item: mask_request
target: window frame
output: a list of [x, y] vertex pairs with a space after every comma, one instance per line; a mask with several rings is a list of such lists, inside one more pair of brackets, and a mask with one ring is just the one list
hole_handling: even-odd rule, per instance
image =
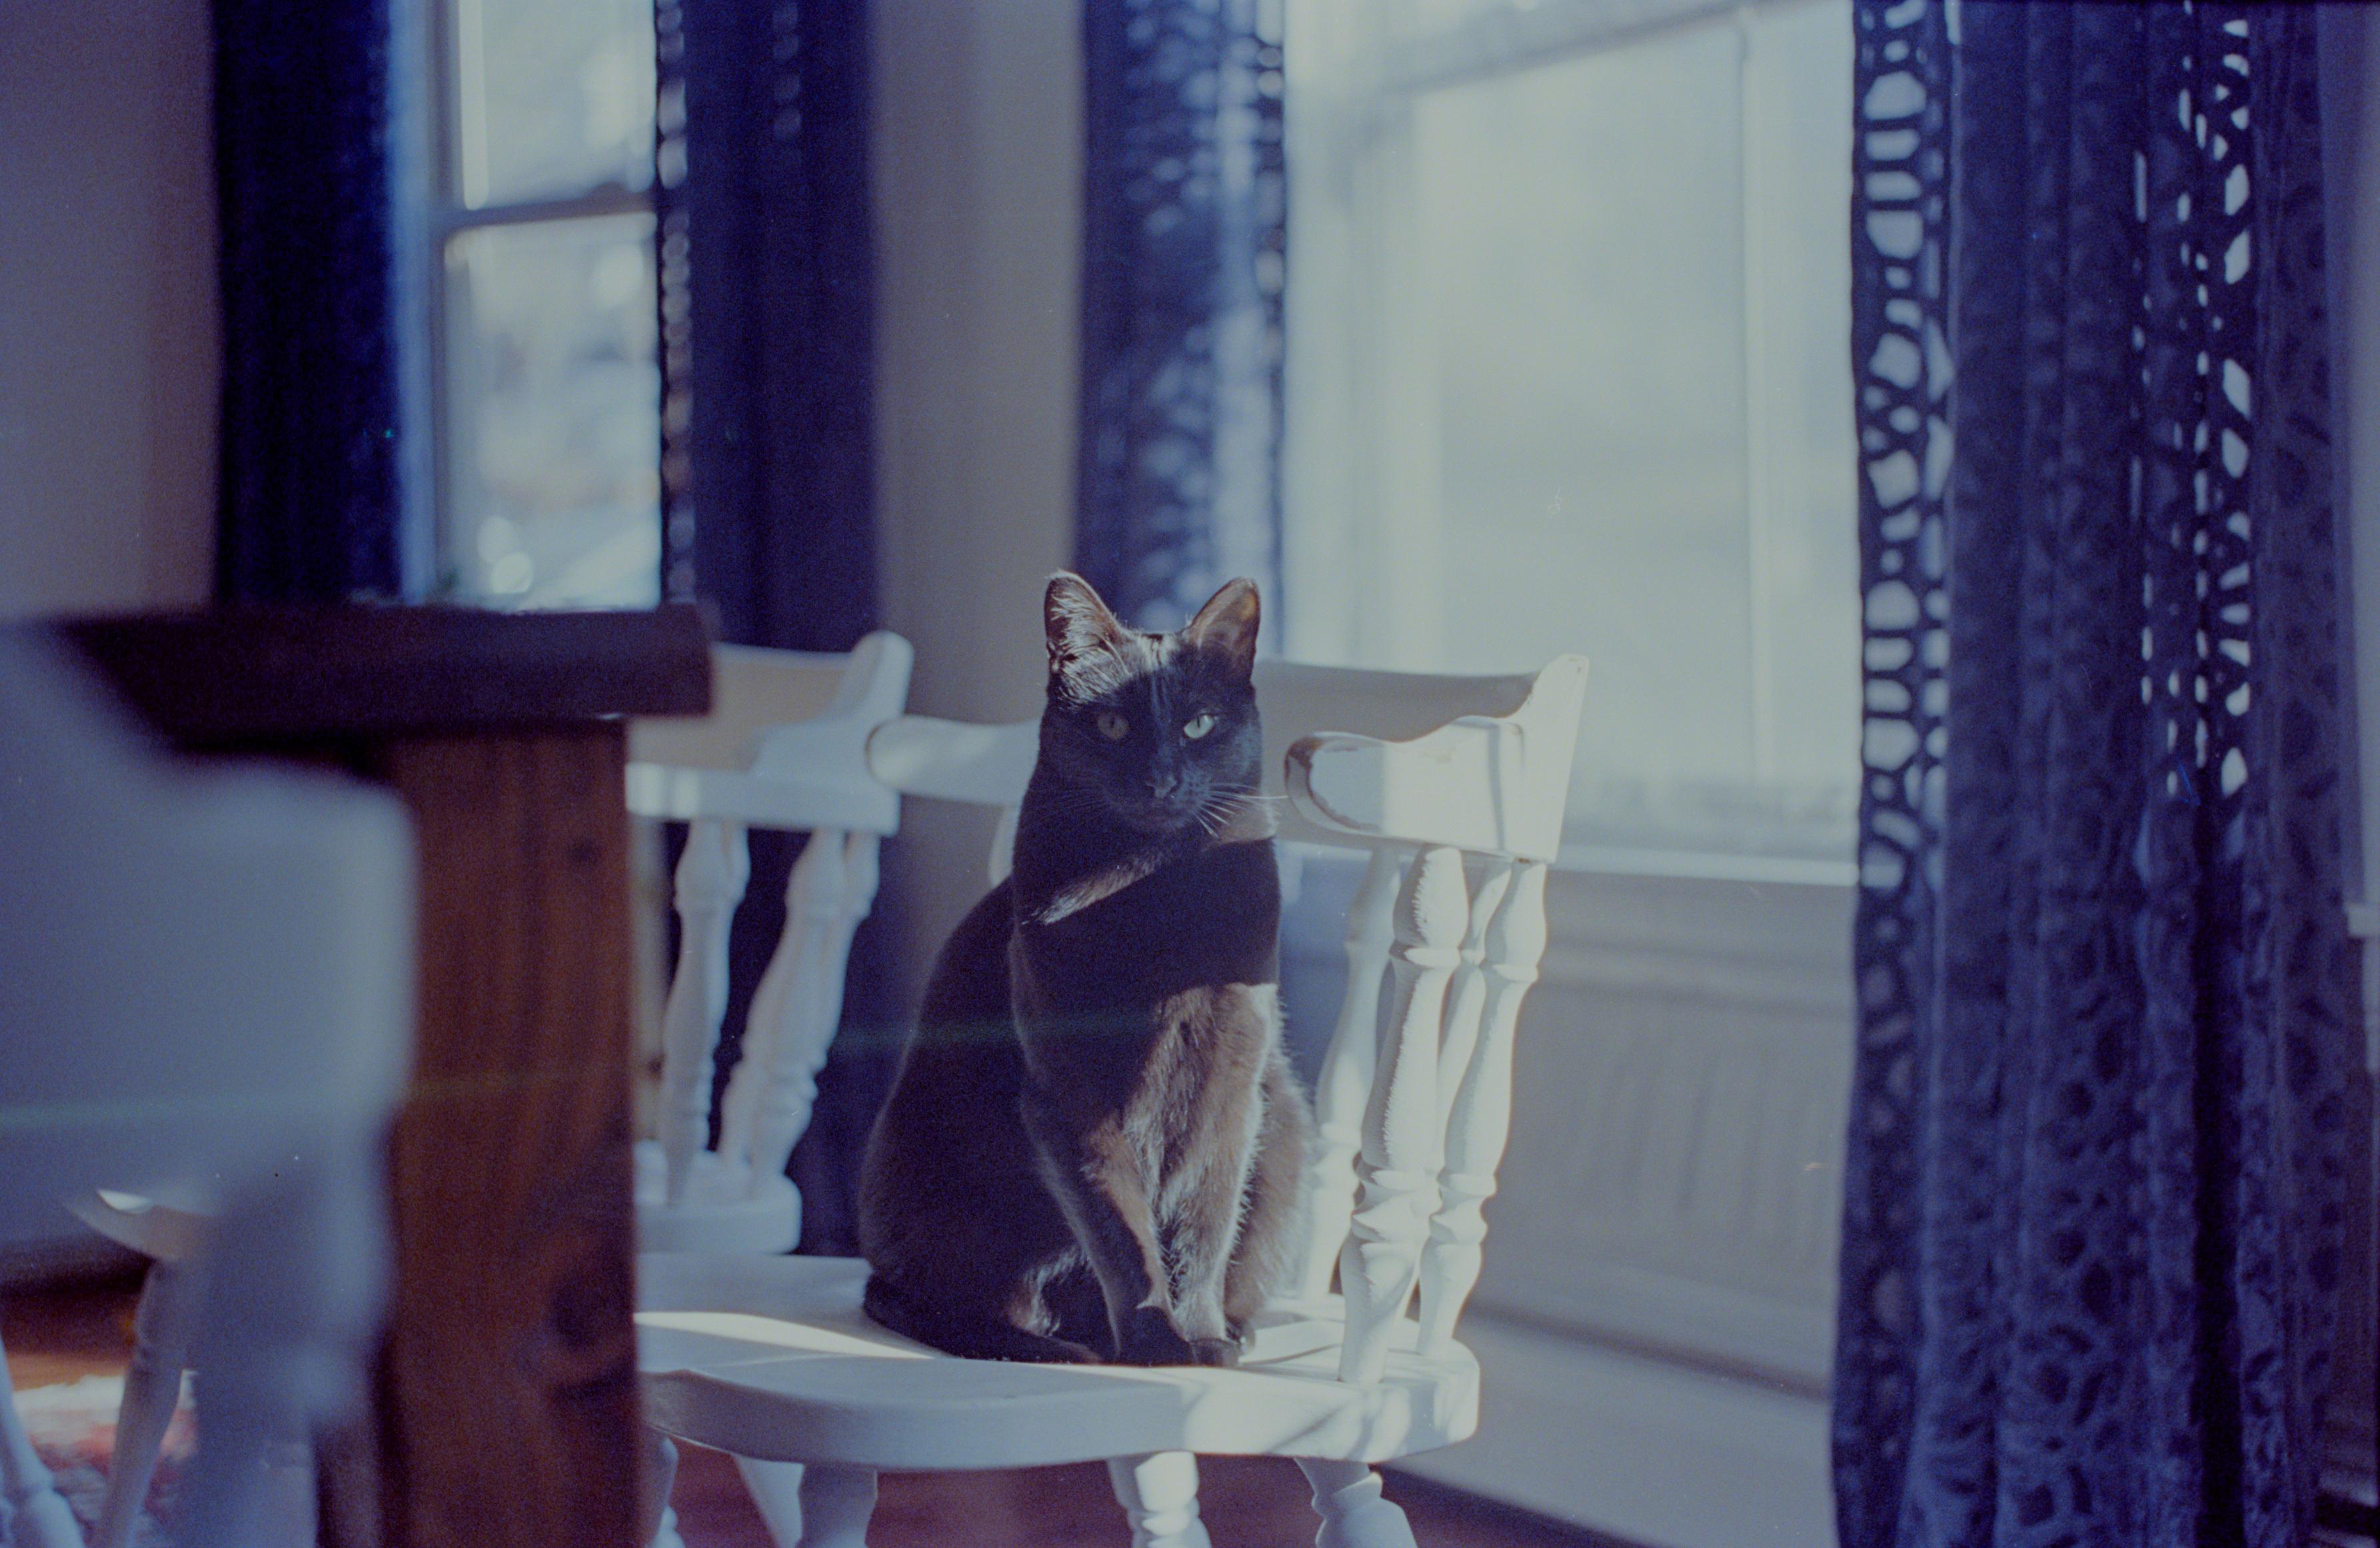
[[421, 64], [413, 147], [422, 168], [415, 182], [419, 209], [403, 263], [419, 302], [414, 308], [413, 419], [419, 449], [416, 468], [424, 492], [407, 504], [408, 551], [419, 556], [419, 577], [407, 584], [409, 594], [508, 611], [506, 599], [463, 587], [465, 536], [456, 530], [462, 513], [450, 387], [451, 324], [447, 279], [450, 248], [456, 239], [473, 231], [641, 213], [659, 220], [659, 148], [654, 146], [654, 174], [640, 189], [613, 179], [565, 194], [471, 205], [461, 174], [465, 151], [463, 71], [468, 67], [461, 30], [478, 18], [484, 0], [412, 0], [408, 43]]

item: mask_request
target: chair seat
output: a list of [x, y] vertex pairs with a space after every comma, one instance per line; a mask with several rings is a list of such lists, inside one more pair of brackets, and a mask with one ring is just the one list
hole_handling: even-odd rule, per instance
[[220, 1195], [200, 1181], [179, 1181], [153, 1188], [150, 1193], [137, 1194], [101, 1190], [68, 1196], [66, 1206], [88, 1227], [109, 1240], [153, 1260], [182, 1264], [199, 1257], [221, 1211]]
[[666, 1202], [666, 1159], [658, 1142], [641, 1141], [635, 1147], [635, 1179], [638, 1247], [644, 1252], [719, 1252], [762, 1255], [790, 1253], [801, 1235], [801, 1202], [795, 1186], [783, 1175], [764, 1179], [757, 1188], [748, 1187], [743, 1168], [723, 1163], [715, 1151], [696, 1152], [685, 1197], [675, 1204]]
[[640, 1259], [639, 1352], [649, 1423], [678, 1438], [750, 1457], [898, 1469], [1033, 1467], [1166, 1451], [1379, 1461], [1450, 1445], [1470, 1435], [1477, 1423], [1478, 1365], [1459, 1343], [1428, 1359], [1414, 1352], [1414, 1324], [1402, 1323], [1382, 1382], [1361, 1387], [1338, 1381], [1342, 1312], [1337, 1300], [1268, 1312], [1237, 1370], [1047, 1365], [955, 1359], [882, 1329], [859, 1307], [868, 1267], [862, 1260], [791, 1257], [740, 1259], [649, 1252]]

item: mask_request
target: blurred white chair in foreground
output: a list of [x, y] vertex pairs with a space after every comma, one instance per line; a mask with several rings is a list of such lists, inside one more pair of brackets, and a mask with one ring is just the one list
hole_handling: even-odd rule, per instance
[[[1382, 1498], [1374, 1463], [1455, 1443], [1476, 1427], [1479, 1369], [1452, 1329], [1480, 1270], [1483, 1202], [1493, 1190], [1509, 1118], [1512, 1028], [1545, 942], [1544, 885], [1561, 831], [1587, 664], [1564, 656], [1532, 676], [1459, 679], [1263, 663], [1257, 670], [1270, 792], [1286, 797], [1282, 839], [1368, 850], [1369, 866], [1348, 919], [1349, 985], [1316, 1094], [1319, 1138], [1305, 1183], [1312, 1234], [1295, 1282], [1262, 1320], [1238, 1369], [1036, 1366], [953, 1359], [885, 1331], [859, 1310], [867, 1265], [856, 1260], [651, 1253], [640, 1264], [640, 1345], [649, 1422], [673, 1435], [735, 1454], [780, 1545], [861, 1548], [880, 1469], [970, 1470], [1105, 1459], [1140, 1548], [1207, 1548], [1197, 1509], [1195, 1453], [1284, 1455], [1299, 1461], [1313, 1487], [1323, 1548], [1413, 1548], [1402, 1512]], [[1036, 756], [1036, 725], [983, 726], [905, 717], [875, 733], [869, 763], [887, 785], [909, 793], [1014, 809]], [[1004, 875], [1012, 822], [1002, 822], [990, 866]]]
[[[200, 1262], [220, 1208], [212, 1188], [183, 1179], [164, 1185], [156, 1197], [91, 1189], [65, 1201], [68, 1209], [92, 1229], [152, 1260], [136, 1311], [132, 1357], [127, 1372], [100, 1511], [89, 1548], [126, 1548], [131, 1542], [191, 1359], [190, 1343], [202, 1312], [203, 1280]], [[291, 1436], [273, 1447], [269, 1508], [291, 1526], [273, 1540], [294, 1547], [311, 1541], [312, 1472], [310, 1454]]]
[[[714, 646], [714, 711], [701, 719], [641, 720], [632, 725], [627, 792], [633, 815], [689, 821], [689, 841], [676, 877], [684, 943], [666, 1012], [662, 1138], [637, 1146], [638, 1232], [645, 1248], [772, 1253], [789, 1252], [800, 1235], [800, 1202], [784, 1165], [807, 1121], [816, 1076], [836, 1026], [851, 937], [873, 901], [879, 841], [897, 828], [898, 799], [867, 770], [867, 735], [903, 708], [913, 656], [904, 639], [880, 632], [844, 656]], [[183, 1185], [158, 1198], [87, 1191], [68, 1205], [92, 1229], [153, 1260], [141, 1298], [106, 1492], [90, 1548], [127, 1548], [178, 1397], [201, 1288], [199, 1256], [213, 1224], [210, 1191]], [[786, 928], [750, 1015], [744, 1056], [728, 1091], [721, 1145], [707, 1149], [713, 1050], [724, 1009], [728, 927], [742, 895], [749, 827], [815, 832], [790, 881]], [[275, 1494], [287, 1516], [310, 1502], [310, 1459], [285, 1445], [276, 1456]]]
[[[206, 1371], [201, 1443], [178, 1534], [195, 1548], [244, 1547], [260, 1536], [263, 1461], [273, 1447], [351, 1408], [361, 1397], [362, 1357], [382, 1307], [387, 1250], [380, 1155], [408, 1064], [412, 1022], [414, 904], [411, 843], [402, 809], [390, 796], [320, 775], [267, 768], [186, 768], [157, 756], [120, 722], [86, 672], [39, 637], [20, 631], [0, 642], [0, 1057], [8, 1093], [0, 1134], [0, 1239], [55, 1234], [61, 1202], [103, 1187], [162, 1198], [183, 1178], [207, 1178], [224, 1210], [210, 1227], [210, 1273], [192, 1344]], [[74, 1541], [73, 1527], [13, 1421], [0, 1479], [22, 1539], [45, 1548]]]

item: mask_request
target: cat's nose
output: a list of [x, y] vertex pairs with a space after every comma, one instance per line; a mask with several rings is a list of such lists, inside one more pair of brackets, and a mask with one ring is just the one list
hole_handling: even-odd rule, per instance
[[1160, 799], [1171, 796], [1180, 785], [1178, 774], [1169, 771], [1152, 772], [1149, 778], [1149, 786], [1152, 795]]

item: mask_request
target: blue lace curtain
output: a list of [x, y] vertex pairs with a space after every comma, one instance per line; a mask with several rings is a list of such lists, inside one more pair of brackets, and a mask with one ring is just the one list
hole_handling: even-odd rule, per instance
[[[784, 648], [844, 651], [876, 623], [872, 381], [874, 272], [869, 183], [868, 6], [861, 0], [661, 0], [656, 11], [659, 76], [658, 230], [663, 404], [664, 587], [672, 598], [699, 598], [714, 609], [724, 640]], [[854, 946], [844, 1028], [821, 1074], [810, 1128], [791, 1165], [804, 1201], [804, 1250], [856, 1252], [856, 1166], [897, 1046], [880, 923], [896, 901], [883, 898]], [[721, 1044], [720, 1080], [732, 1069], [753, 993], [784, 924], [784, 882], [800, 846], [794, 836], [754, 831], [746, 899], [730, 934], [730, 991]]]
[[1176, 627], [1226, 578], [1256, 577], [1270, 605], [1278, 599], [1281, 334], [1285, 241], [1280, 41], [1267, 0], [1086, 0], [1083, 23], [1087, 69], [1082, 357], [1075, 563], [1125, 619], [1146, 627]]
[[391, 325], [395, 305], [392, 260], [388, 116], [389, 0], [214, 0], [213, 126], [218, 191], [223, 359], [216, 590], [220, 600], [335, 599], [360, 593], [394, 597], [400, 589], [398, 392]]
[[2342, 920], [2342, 802], [2348, 790], [2328, 454], [2318, 128], [2310, 7], [1963, 5], [1953, 41], [1939, 0], [1859, 0], [1853, 278], [1867, 692], [1857, 962], [1860, 1032], [1850, 1139], [1835, 1401], [1839, 1521], [1845, 1544], [2303, 1543], [2312, 1519], [2342, 1239], [2342, 1143], [2354, 1119], [2359, 971]]
[[660, 227], [665, 411], [666, 588], [676, 597], [699, 595], [717, 608], [723, 638], [739, 643], [818, 650], [845, 650], [876, 622], [872, 440], [874, 272], [868, 167], [868, 8], [863, 0], [662, 0], [655, 11], [661, 75]]

